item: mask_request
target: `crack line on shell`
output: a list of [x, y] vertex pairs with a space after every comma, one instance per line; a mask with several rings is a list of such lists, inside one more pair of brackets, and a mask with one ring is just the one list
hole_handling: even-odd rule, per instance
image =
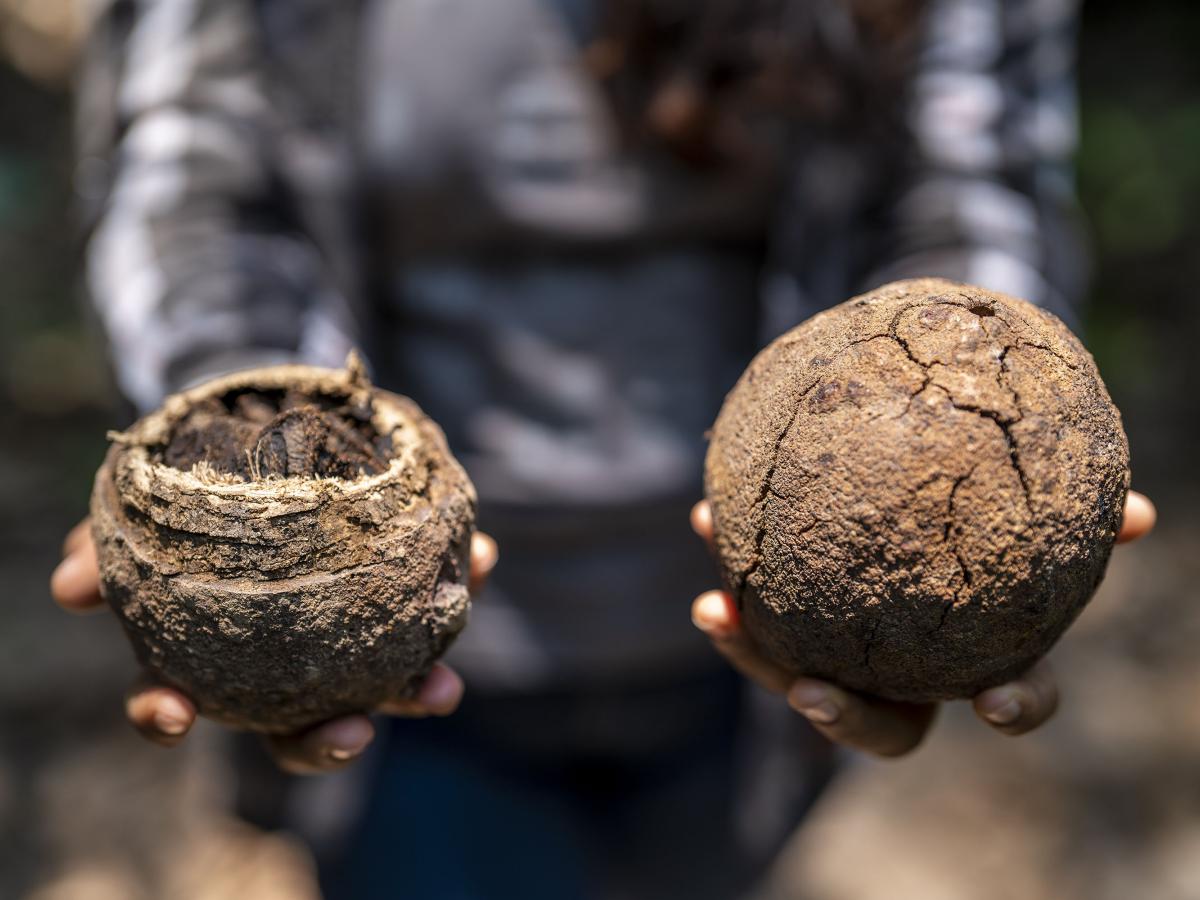
[[1058, 359], [1068, 368], [1074, 371], [1078, 371], [1078, 365], [1073, 363], [1053, 348], [1049, 346], [1031, 342], [1022, 341], [1018, 338], [1017, 342], [1014, 346], [1017, 348], [1030, 348], [1040, 350], [1048, 353]]
[[[1066, 358], [1056, 350], [1050, 346], [1028, 341], [1023, 341], [1018, 335], [1015, 346], [1019, 348], [1029, 347], [1047, 352], [1054, 356], [1071, 370], [1077, 371], [1079, 366]], [[1021, 324], [1026, 331], [1037, 331], [1017, 309], [1008, 310]], [[1000, 317], [1010, 329], [1016, 331], [1006, 317]]]
[[[967, 305], [946, 301], [919, 301], [905, 305], [895, 313], [886, 332], [851, 341], [829, 359], [831, 363], [855, 346], [886, 338], [894, 341], [911, 361], [926, 373], [922, 383], [909, 397], [905, 410], [892, 419], [897, 420], [908, 414], [916, 397], [931, 386], [943, 391], [953, 407], [991, 420], [1000, 428], [1007, 444], [1010, 461], [1021, 485], [1027, 510], [1032, 518], [1033, 511], [1029, 481], [1020, 461], [1018, 448], [1009, 427], [1022, 420], [1020, 414], [1014, 419], [1009, 419], [995, 411], [956, 402], [949, 390], [933, 381], [930, 368], [941, 363], [925, 363], [916, 356], [907, 340], [898, 333], [899, 322], [911, 310], [934, 305], [943, 305], [966, 309]], [[746, 584], [762, 565], [762, 547], [766, 537], [765, 504], [772, 491], [771, 486], [783, 444], [799, 418], [803, 401], [824, 378], [820, 376], [803, 390], [790, 419], [775, 441], [770, 463], [753, 507], [760, 517], [754, 541], [755, 557], [742, 576], [736, 599], [739, 610], [743, 609]], [[1028, 346], [1046, 350], [1058, 356], [1051, 348], [1018, 340], [1016, 344], [1005, 345], [999, 358], [1003, 370], [1007, 353], [1015, 347]], [[1014, 404], [1020, 413], [1019, 397], [1013, 387], [1003, 385], [998, 372], [998, 382], [1014, 394]], [[819, 522], [815, 522], [799, 533], [806, 533]], [[1004, 318], [1000, 318], [1007, 328], [1013, 326]], [[1022, 318], [1022, 324], [1029, 327]]]
[[898, 335], [898, 327], [901, 319], [908, 311], [931, 304], [919, 302], [905, 306], [895, 314], [889, 326], [888, 334], [901, 348], [912, 362], [927, 371], [931, 367], [916, 357], [907, 340]]
[[[1015, 439], [1011, 432], [1011, 426], [1021, 421], [1020, 406], [1016, 393], [1011, 387], [1002, 385], [1014, 394], [1014, 403], [1018, 410], [1018, 417], [1011, 419], [1003, 416], [996, 411], [957, 402], [950, 391], [933, 381], [932, 386], [941, 389], [947, 396], [952, 406], [957, 409], [974, 413], [982, 417], [990, 419], [1001, 429], [1008, 447], [1010, 460], [1021, 484], [1027, 510], [1032, 518], [1033, 510], [1030, 487], [1027, 476], [1020, 461], [1019, 452]], [[904, 351], [910, 360], [927, 372], [937, 363], [927, 364], [916, 357], [906, 339], [900, 336], [898, 332], [899, 322], [906, 313], [915, 308], [937, 304], [918, 303], [907, 306], [897, 312], [893, 318], [890, 328], [890, 335]], [[1008, 345], [1003, 348], [1000, 359], [1002, 369], [1004, 369], [1004, 359], [1014, 345]], [[941, 305], [962, 306], [959, 304], [940, 301]]]
[[772, 482], [783, 444], [788, 434], [799, 418], [804, 399], [820, 382], [819, 377], [802, 392], [790, 419], [775, 441], [770, 464], [765, 475], [753, 508], [758, 516], [758, 526], [754, 541], [754, 556], [751, 564], [743, 574], [736, 598], [739, 612], [744, 608], [744, 596], [746, 584], [757, 571], [763, 561], [762, 548], [766, 536], [765, 511], [766, 501], [772, 490]]
[[[752, 508], [757, 512], [759, 521], [754, 541], [754, 556], [751, 563], [741, 577], [741, 582], [738, 586], [736, 601], [739, 611], [743, 610], [745, 588], [750, 578], [757, 573], [763, 562], [762, 547], [766, 536], [765, 513], [765, 503], [771, 492], [771, 486], [783, 443], [799, 418], [804, 400], [813, 389], [823, 380], [823, 376], [819, 376], [800, 393], [790, 420], [775, 441], [770, 463]], [[897, 312], [890, 323], [888, 331], [850, 341], [829, 359], [829, 365], [853, 347], [881, 339], [890, 339], [902, 348], [911, 361], [927, 372], [929, 367], [916, 358], [905, 340], [899, 337], [896, 331], [901, 318], [907, 311], [929, 304], [919, 301], [907, 305]], [[905, 413], [910, 409], [913, 398], [927, 387], [931, 378], [927, 375], [925, 382], [919, 390], [910, 397]], [[816, 521], [806, 529], [802, 533], [815, 527]]]
[[928, 369], [921, 384], [914, 390], [909, 393], [905, 407], [902, 411], [894, 416], [886, 417], [882, 415], [874, 416], [868, 419], [868, 423], [879, 419], [886, 418], [890, 421], [898, 421], [906, 416], [911, 412], [914, 401], [921, 394], [932, 384], [932, 375], [928, 374]]
[[[820, 375], [802, 391], [798, 398], [791, 417], [775, 441], [769, 465], [752, 508], [757, 512], [759, 522], [754, 541], [754, 559], [741, 577], [741, 582], [738, 588], [736, 600], [739, 611], [744, 608], [744, 593], [747, 582], [758, 570], [762, 562], [762, 546], [766, 536], [765, 515], [765, 504], [772, 491], [772, 484], [782, 447], [788, 435], [800, 417], [804, 400], [823, 380]], [[855, 346], [890, 337], [886, 332], [851, 341], [829, 359], [830, 364]], [[813, 524], [799, 532], [804, 534], [818, 523], [814, 520]]]
[[[947, 499], [947, 517], [943, 534], [943, 541], [950, 545], [951, 551], [960, 569], [962, 580], [950, 602], [945, 606], [935, 631], [941, 629], [951, 609], [958, 605], [963, 589], [973, 587], [973, 577], [967, 565], [957, 539], [956, 524], [956, 495], [960, 488], [973, 477], [979, 465], [975, 465], [965, 474], [955, 479]], [[952, 533], [956, 538], [951, 541]]]
[[966, 412], [970, 412], [995, 423], [1002, 433], [1006, 442], [1010, 461], [1021, 485], [1027, 510], [1032, 518], [1033, 510], [1031, 490], [1028, 479], [1020, 460], [1019, 450], [1014, 437], [1011, 432], [1011, 426], [1022, 421], [1022, 416], [1012, 419], [1008, 418], [995, 411], [955, 401], [950, 392], [935, 383], [933, 386], [939, 388], [945, 392], [950, 403], [955, 409]]

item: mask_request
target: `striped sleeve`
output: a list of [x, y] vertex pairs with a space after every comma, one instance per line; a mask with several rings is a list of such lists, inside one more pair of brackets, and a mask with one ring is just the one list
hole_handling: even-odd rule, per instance
[[871, 275], [871, 283], [918, 275], [941, 275], [1020, 296], [1049, 308], [1071, 321], [1083, 286], [1083, 255], [1077, 229], [1071, 160], [1076, 146], [1076, 105], [1073, 75], [1077, 0], [933, 0], [908, 114], [912, 153], [892, 210], [884, 264]]
[[86, 285], [109, 341], [114, 368], [123, 391], [139, 408], [153, 407], [168, 392], [205, 377], [248, 366], [301, 359], [324, 364], [339, 364], [352, 341], [351, 317], [343, 293], [300, 212], [304, 205], [284, 167], [281, 134], [275, 125], [256, 13], [250, 0], [104, 0], [81, 71], [78, 132], [82, 201], [89, 224]]

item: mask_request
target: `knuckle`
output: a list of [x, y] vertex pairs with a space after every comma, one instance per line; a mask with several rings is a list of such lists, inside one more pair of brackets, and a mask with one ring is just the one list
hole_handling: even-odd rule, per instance
[[275, 762], [279, 769], [289, 775], [302, 776], [316, 774], [317, 770], [312, 767], [307, 761], [287, 755], [273, 754]]
[[272, 738], [266, 741], [270, 754], [278, 767], [285, 772], [294, 775], [307, 775], [320, 771], [320, 760], [304, 745], [288, 739]]
[[886, 744], [881, 746], [876, 752], [878, 756], [891, 759], [903, 757], [911, 753], [918, 747], [921, 742], [920, 737], [915, 737], [892, 744]]
[[877, 755], [887, 758], [896, 758], [904, 756], [915, 750], [923, 740], [924, 731], [915, 727], [907, 725], [894, 725], [890, 727], [881, 727], [870, 735], [870, 746]]

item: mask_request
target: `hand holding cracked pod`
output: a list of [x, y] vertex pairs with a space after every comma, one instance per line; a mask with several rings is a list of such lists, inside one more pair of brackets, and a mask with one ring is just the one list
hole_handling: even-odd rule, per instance
[[122, 622], [142, 664], [161, 680], [190, 694], [203, 714], [229, 725], [281, 735], [402, 697], [416, 688], [467, 621], [468, 554], [474, 519], [475, 491], [436, 427], [411, 401], [372, 387], [353, 359], [345, 371], [285, 365], [239, 373], [174, 396], [114, 441], [95, 481], [91, 509], [103, 594]]
[[929, 279], [895, 283], [821, 313], [774, 342], [757, 357], [728, 397], [715, 426], [706, 466], [706, 491], [712, 507], [716, 547], [727, 588], [740, 606], [744, 626], [767, 657], [790, 670], [881, 697], [916, 702], [971, 696], [1023, 673], [1052, 646], [1089, 600], [1101, 579], [1119, 528], [1129, 480], [1127, 443], [1116, 411], [1087, 352], [1057, 318], [1023, 301], [949, 281]]

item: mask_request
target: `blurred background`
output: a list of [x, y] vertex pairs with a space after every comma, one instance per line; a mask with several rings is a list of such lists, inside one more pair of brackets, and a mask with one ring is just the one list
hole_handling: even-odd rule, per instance
[[[1078, 183], [1093, 240], [1094, 278], [1085, 337], [1124, 416], [1132, 446], [1135, 485], [1159, 502], [1161, 524], [1150, 540], [1117, 553], [1101, 592], [1055, 653], [1066, 701], [1057, 720], [1031, 737], [1012, 741], [984, 730], [961, 708], [949, 708], [929, 745], [902, 763], [855, 763], [834, 786], [786, 852], [766, 893], [777, 898], [928, 900], [972, 898], [1197, 900], [1200, 888], [1200, 519], [1194, 511], [1200, 479], [1188, 448], [1200, 429], [1195, 339], [1200, 332], [1200, 5], [1193, 2], [1090, 0], [1085, 6], [1081, 47], [1082, 141]], [[118, 415], [106, 369], [77, 290], [80, 252], [71, 215], [70, 70], [82, 23], [72, 0], [0, 0], [0, 540], [0, 577], [5, 593], [0, 621], [0, 898], [115, 900], [315, 897], [309, 860], [286, 836], [257, 833], [227, 818], [219, 735], [205, 729], [185, 748], [167, 752], [143, 744], [122, 720], [120, 696], [135, 670], [130, 652], [111, 618], [72, 619], [50, 604], [46, 584], [65, 531], [85, 513], [90, 481]]]

